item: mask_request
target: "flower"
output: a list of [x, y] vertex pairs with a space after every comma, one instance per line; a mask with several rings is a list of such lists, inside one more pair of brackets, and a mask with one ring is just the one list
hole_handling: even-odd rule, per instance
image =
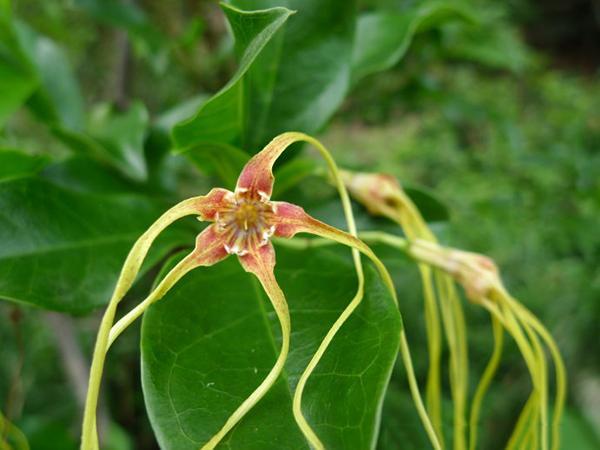
[[[237, 409], [220, 429], [203, 448], [213, 449], [235, 425], [264, 395], [274, 383], [282, 370], [289, 350], [291, 327], [287, 303], [274, 275], [275, 253], [271, 240], [273, 236], [289, 238], [300, 232], [306, 232], [344, 244], [368, 256], [374, 263], [396, 302], [395, 292], [388, 272], [369, 247], [353, 235], [321, 222], [307, 214], [301, 207], [290, 203], [270, 200], [274, 180], [272, 169], [274, 163], [290, 144], [297, 141], [306, 141], [315, 144], [323, 154], [335, 178], [343, 200], [349, 206], [346, 193], [334, 162], [318, 141], [301, 133], [285, 133], [275, 138], [260, 152], [250, 159], [241, 172], [234, 191], [216, 187], [206, 195], [185, 200], [164, 213], [135, 243], [126, 260], [99, 329], [90, 374], [82, 434], [82, 450], [94, 450], [98, 448], [95, 418], [97, 402], [105, 356], [112, 342], [154, 302], [158, 300], [186, 273], [199, 266], [211, 266], [232, 255], [236, 255], [245, 271], [252, 273], [257, 277], [271, 302], [281, 324], [282, 340], [280, 353], [271, 371], [256, 389]], [[197, 237], [194, 250], [176, 265], [160, 282], [148, 297], [113, 325], [117, 305], [131, 286], [152, 243], [159, 233], [176, 220], [187, 215], [197, 215], [199, 220], [211, 222]]]

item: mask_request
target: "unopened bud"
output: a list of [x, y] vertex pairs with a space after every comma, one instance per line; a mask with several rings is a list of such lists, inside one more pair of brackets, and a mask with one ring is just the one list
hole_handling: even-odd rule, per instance
[[354, 198], [364, 205], [370, 213], [376, 215], [393, 216], [402, 205], [403, 191], [395, 177], [390, 175], [379, 173], [366, 173], [342, 171], [341, 175], [344, 183]]
[[464, 288], [467, 296], [470, 300], [475, 301], [490, 296], [491, 292], [501, 287], [501, 283], [497, 267], [491, 259], [483, 255], [445, 247], [433, 242], [418, 239], [411, 243], [409, 253], [417, 260], [438, 268], [449, 274], [459, 282]]

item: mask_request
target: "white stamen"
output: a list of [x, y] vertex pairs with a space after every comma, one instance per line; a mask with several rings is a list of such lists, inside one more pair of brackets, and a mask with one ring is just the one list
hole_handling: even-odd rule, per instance
[[260, 199], [264, 202], [268, 202], [270, 198], [270, 197], [266, 192], [259, 190], [258, 193], [260, 197]]
[[267, 241], [274, 233], [275, 229], [275, 226], [271, 226], [268, 230], [264, 230], [262, 233], [262, 239], [263, 241]]
[[236, 193], [244, 193], [248, 191], [248, 188], [240, 187], [236, 187], [235, 192]]
[[228, 192], [224, 195], [224, 199], [229, 202], [235, 202], [236, 198], [235, 199], [235, 194], [230, 191], [226, 191]]

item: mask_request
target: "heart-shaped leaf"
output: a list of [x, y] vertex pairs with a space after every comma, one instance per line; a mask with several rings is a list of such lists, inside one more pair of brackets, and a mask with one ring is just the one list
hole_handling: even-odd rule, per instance
[[[213, 267], [198, 269], [186, 275], [170, 293], [145, 314], [142, 332], [142, 380], [148, 413], [161, 448], [182, 450], [198, 448], [214, 434], [236, 408], [259, 384], [273, 365], [280, 345], [280, 331], [274, 312], [255, 278], [244, 272], [233, 257]], [[328, 448], [361, 449], [373, 448], [377, 437], [382, 399], [398, 349], [400, 322], [398, 310], [374, 269], [366, 264], [366, 287], [364, 301], [338, 333], [307, 385], [302, 408], [308, 420]], [[284, 371], [272, 389], [225, 438], [220, 448], [243, 449], [309, 449], [293, 418], [292, 397], [298, 378], [326, 332], [356, 292], [357, 281], [350, 258], [331, 249], [304, 251], [277, 248], [278, 261], [275, 272], [289, 303], [292, 326], [291, 352]]]

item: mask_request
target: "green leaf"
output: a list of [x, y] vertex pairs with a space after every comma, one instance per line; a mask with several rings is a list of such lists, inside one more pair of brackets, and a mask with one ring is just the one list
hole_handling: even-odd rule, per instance
[[446, 51], [450, 57], [474, 62], [493, 69], [508, 70], [516, 73], [520, 73], [534, 65], [535, 61], [535, 56], [523, 41], [518, 29], [512, 26], [500, 17], [496, 16], [490, 16], [482, 27], [461, 27], [449, 28], [444, 34], [443, 40]]
[[184, 153], [201, 171], [207, 174], [217, 174], [224, 184], [224, 187], [231, 189], [235, 187], [239, 174], [251, 156], [247, 153], [231, 145], [215, 143], [208, 143], [196, 146], [187, 149]]
[[246, 124], [247, 117], [243, 98], [251, 93], [244, 93], [243, 77], [246, 73], [261, 51], [277, 31], [293, 12], [285, 8], [274, 8], [266, 10], [248, 12], [242, 11], [230, 6], [222, 5], [236, 38], [236, 47], [240, 57], [240, 64], [238, 69], [232, 78], [220, 91], [202, 105], [196, 114], [189, 119], [180, 123], [174, 128], [173, 135], [175, 143], [181, 150], [202, 143], [233, 143], [240, 138]]
[[313, 159], [303, 158], [295, 158], [278, 168], [274, 173], [276, 181], [274, 185], [273, 194], [273, 198], [281, 198], [281, 195], [294, 187], [303, 180], [312, 175], [315, 175], [318, 171], [323, 170]]
[[[148, 414], [161, 448], [183, 450], [196, 449], [216, 432], [235, 409], [260, 383], [275, 361], [280, 339], [279, 326], [269, 303], [255, 278], [242, 270], [237, 260], [231, 258], [213, 267], [197, 269], [186, 276], [163, 300], [152, 306], [145, 316], [142, 331], [142, 379]], [[372, 448], [377, 436], [382, 399], [398, 349], [400, 322], [398, 310], [372, 267], [366, 264], [366, 293], [363, 303], [338, 333], [306, 387], [303, 410], [327, 448], [361, 449]], [[290, 355], [283, 373], [271, 390], [225, 439], [220, 448], [243, 449], [309, 449], [292, 416], [291, 397], [299, 376], [327, 330], [353, 296], [356, 289], [356, 279], [347, 249], [341, 253], [325, 249], [306, 251], [277, 248], [276, 275], [289, 302], [293, 332]]]
[[426, 222], [447, 222], [450, 218], [450, 211], [447, 205], [432, 192], [426, 188], [409, 185], [403, 188], [406, 193], [415, 204]]
[[[320, 130], [339, 107], [349, 88], [351, 59], [356, 17], [356, 0], [287, 0], [276, 3], [297, 11], [259, 56], [244, 79], [245, 85], [248, 122], [242, 136], [243, 148], [254, 153], [275, 136], [285, 131], [300, 131], [311, 134]], [[267, 7], [274, 3], [270, 0], [233, 0], [233, 4], [244, 9]]]
[[0, 129], [4, 124], [9, 116], [13, 113], [23, 104], [36, 88], [38, 83], [34, 76], [32, 76], [30, 72], [7, 62], [4, 57], [0, 53]]
[[[107, 303], [124, 259], [132, 244], [166, 207], [163, 203], [135, 192], [131, 185], [125, 192], [105, 186], [127, 186], [127, 182], [90, 164], [78, 164], [73, 167], [50, 167], [50, 176], [27, 177], [0, 183], [0, 241], [4, 243], [0, 248], [0, 298], [38, 306], [43, 308], [74, 313], [84, 313]], [[150, 254], [145, 270], [155, 263], [176, 245], [193, 239], [193, 235], [176, 228], [157, 241], [155, 249]], [[62, 172], [70, 177], [65, 183], [56, 183]]]
[[126, 112], [115, 112], [110, 105], [104, 104], [98, 106], [92, 114], [86, 132], [74, 131], [64, 127], [55, 127], [52, 132], [73, 150], [111, 165], [133, 180], [138, 181], [145, 181], [147, 177], [147, 166], [144, 153], [144, 143], [149, 124], [148, 112], [142, 102], [134, 102]]
[[416, 6], [401, 13], [386, 11], [381, 11], [364, 14], [359, 17], [355, 36], [355, 43], [352, 58], [352, 79], [354, 83], [367, 75], [391, 68], [404, 56], [415, 34], [433, 27], [450, 19], [459, 18], [470, 21], [475, 21], [466, 8], [460, 4], [446, 0], [419, 2]]
[[600, 434], [588, 420], [574, 409], [568, 408], [564, 414], [561, 426], [561, 441], [566, 444], [571, 448], [582, 450], [591, 450], [600, 448]]
[[30, 102], [31, 109], [42, 119], [51, 124], [57, 124], [72, 129], [80, 129], [84, 122], [84, 103], [78, 84], [67, 57], [63, 50], [50, 39], [41, 35], [22, 22], [17, 22], [16, 27], [19, 43], [26, 54], [40, 81], [40, 88], [34, 95]]
[[[284, 5], [299, 12], [286, 22], [292, 11], [282, 8], [246, 12], [228, 7], [225, 11], [235, 38], [239, 69], [227, 85], [201, 108], [196, 116], [174, 128], [174, 137], [178, 148], [209, 142], [233, 144], [253, 154], [276, 135], [284, 131], [294, 130], [313, 133], [319, 130], [339, 107], [349, 87], [350, 66], [355, 20], [355, 1], [329, 0], [287, 0]], [[273, 2], [264, 0], [258, 1], [235, 0], [231, 4], [244, 9], [268, 8]]]
[[0, 128], [2, 128], [8, 117], [18, 109], [29, 97], [37, 87], [39, 83], [26, 57], [23, 53], [20, 45], [17, 39], [8, 3], [0, 12]]
[[35, 156], [26, 154], [17, 150], [5, 149], [0, 148], [0, 182], [7, 181], [7, 180], [35, 174], [45, 166], [49, 160], [47, 157], [38, 155]]

